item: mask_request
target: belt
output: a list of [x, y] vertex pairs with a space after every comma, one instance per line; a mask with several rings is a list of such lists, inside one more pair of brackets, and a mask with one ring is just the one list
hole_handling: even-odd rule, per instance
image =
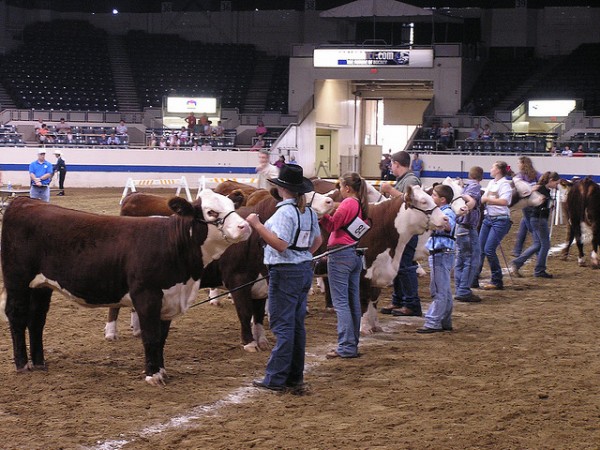
[[38, 186], [32, 185], [32, 187], [40, 189], [44, 188], [48, 188], [49, 186], [50, 185], [46, 185]]
[[266, 265], [268, 269], [270, 269], [276, 267], [294, 266], [297, 264], [291, 263], [278, 263], [280, 264], [276, 264]]
[[444, 248], [442, 249], [437, 249], [431, 250], [430, 249], [429, 254], [432, 255], [443, 253], [454, 253], [454, 249]]
[[501, 218], [510, 219], [510, 216], [508, 215], [495, 215], [489, 216], [491, 215], [486, 215], [486, 217], [492, 220], [503, 219]]

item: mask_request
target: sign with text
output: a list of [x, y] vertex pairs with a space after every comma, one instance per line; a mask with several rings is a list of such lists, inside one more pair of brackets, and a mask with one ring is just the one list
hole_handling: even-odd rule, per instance
[[332, 68], [389, 67], [429, 68], [433, 67], [433, 49], [315, 49], [313, 55], [314, 67]]
[[167, 113], [188, 113], [190, 112], [199, 113], [213, 114], [217, 112], [217, 98], [185, 97], [167, 97]]

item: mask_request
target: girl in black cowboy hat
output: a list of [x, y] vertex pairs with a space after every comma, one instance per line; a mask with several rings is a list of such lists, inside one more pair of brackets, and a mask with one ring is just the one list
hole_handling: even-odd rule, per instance
[[312, 182], [303, 176], [303, 169], [297, 165], [283, 165], [278, 178], [268, 179], [276, 188], [271, 192], [279, 201], [276, 213], [263, 224], [257, 214], [250, 214], [246, 219], [266, 243], [264, 251], [264, 262], [269, 270], [269, 305], [270, 327], [277, 340], [268, 362], [264, 379], [252, 382], [254, 386], [276, 391], [291, 390], [298, 393], [303, 391], [304, 382], [303, 378], [306, 342], [305, 321], [307, 298], [312, 282], [312, 255], [321, 245], [322, 240], [317, 215], [306, 203], [304, 194], [313, 190]]

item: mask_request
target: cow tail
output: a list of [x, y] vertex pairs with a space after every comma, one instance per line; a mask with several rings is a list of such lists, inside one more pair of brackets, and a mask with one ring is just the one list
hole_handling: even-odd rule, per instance
[[6, 302], [7, 298], [6, 289], [3, 289], [1, 293], [0, 294], [0, 317], [6, 321], [8, 322], [8, 319], [5, 313]]

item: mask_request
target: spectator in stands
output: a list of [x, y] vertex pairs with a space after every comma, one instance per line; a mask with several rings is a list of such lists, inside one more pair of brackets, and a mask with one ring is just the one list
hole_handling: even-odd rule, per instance
[[211, 132], [210, 120], [209, 122], [208, 117], [209, 116], [203, 115], [200, 117], [199, 124], [199, 133], [203, 136], [210, 136]]
[[257, 137], [263, 137], [268, 131], [263, 122], [264, 121], [259, 120], [257, 123], [257, 126], [255, 131]]
[[291, 155], [289, 160], [288, 165], [294, 165], [299, 163], [296, 161], [296, 157], [293, 155]]
[[58, 196], [65, 196], [64, 189], [64, 183], [67, 171], [66, 165], [64, 159], [62, 158], [62, 154], [60, 150], [56, 150], [54, 153], [57, 159], [56, 163], [53, 167], [53, 173], [58, 173], [59, 189]]
[[116, 128], [116, 134], [119, 136], [127, 136], [128, 134], [128, 129], [123, 120], [121, 120], [119, 124]]
[[45, 160], [45, 149], [40, 148], [37, 153], [37, 160], [33, 161], [29, 166], [29, 172], [31, 185], [30, 192], [30, 197], [34, 199], [39, 199], [49, 203], [50, 199], [50, 191], [49, 187], [53, 173], [53, 165]]
[[186, 127], [182, 127], [180, 133], [179, 132], [179, 137], [180, 145], [182, 146], [186, 146], [188, 145], [189, 135], [187, 130]]
[[34, 128], [35, 134], [39, 141], [39, 131], [42, 127], [44, 124], [43, 120], [40, 118], [39, 118], [37, 123]]
[[440, 130], [440, 143], [446, 148], [452, 148], [454, 145], [454, 129], [450, 123], [446, 122]]
[[165, 150], [167, 149], [168, 145], [167, 146], [167, 141], [165, 136], [163, 136], [160, 138], [159, 147], [160, 149]]
[[550, 147], [549, 146], [548, 151], [551, 157], [552, 155], [553, 157], [558, 155], [558, 150], [556, 144], [557, 143], [552, 143]]
[[116, 136], [113, 132], [106, 141], [107, 145], [120, 145], [121, 143], [121, 142], [118, 136]]
[[70, 134], [71, 132], [71, 127], [65, 120], [65, 118], [60, 118], [59, 122], [55, 127], [57, 134]]
[[274, 165], [278, 168], [281, 169], [282, 166], [286, 164], [285, 156], [281, 154], [278, 160]]
[[101, 146], [108, 145], [108, 140], [106, 134], [102, 133], [100, 137], [97, 138], [97, 145], [103, 145]]
[[274, 165], [270, 164], [269, 157], [269, 152], [265, 149], [261, 149], [258, 154], [258, 160], [259, 162], [256, 168], [256, 172], [258, 175], [258, 180], [257, 187], [265, 189], [269, 188], [268, 180], [276, 178], [279, 176], [279, 169]]
[[489, 124], [485, 124], [481, 133], [480, 138], [480, 139], [485, 140], [491, 140], [492, 138], [492, 132], [490, 128]]
[[265, 143], [262, 136], [258, 136], [257, 140], [256, 141], [252, 146], [251, 149], [257, 151], [255, 150], [259, 150], [265, 147]]
[[438, 125], [434, 123], [429, 131], [429, 134], [428, 139], [431, 140], [438, 140], [440, 136], [440, 131]]
[[213, 127], [213, 135], [216, 137], [222, 137], [224, 134], [224, 128], [221, 121], [218, 121], [218, 123], [216, 127]]
[[379, 164], [380, 171], [381, 175], [381, 180], [390, 180], [391, 170], [391, 153], [389, 153], [384, 155]]
[[198, 139], [197, 138], [193, 138], [192, 140], [192, 144], [191, 149], [193, 151], [200, 151], [201, 149], [201, 147]]
[[157, 145], [157, 137], [155, 132], [153, 130], [149, 136], [148, 145], [151, 148], [155, 148]]
[[573, 153], [573, 156], [576, 157], [581, 157], [585, 156], [585, 151], [584, 153], [583, 145], [581, 144], [579, 144], [577, 149], [575, 153]]
[[573, 155], [573, 153], [571, 149], [570, 150], [570, 145], [566, 144], [564, 148], [562, 152], [561, 151], [561, 156], [566, 157], [572, 157]]
[[43, 123], [38, 131], [38, 137], [40, 144], [52, 144], [54, 141], [54, 137], [50, 132], [50, 131], [45, 123]]
[[467, 140], [479, 140], [481, 137], [482, 131], [479, 125], [479, 124], [476, 123], [473, 128], [469, 133]]
[[190, 135], [191, 135], [196, 132], [196, 129], [197, 119], [193, 112], [191, 112], [189, 116], [188, 116], [184, 119], [187, 124], [188, 131]]
[[421, 178], [423, 169], [424, 169], [424, 164], [422, 159], [420, 159], [419, 155], [420, 154], [416, 153], [413, 155], [413, 159], [411, 165], [411, 169], [414, 174], [416, 177]]
[[201, 147], [201, 151], [212, 151], [213, 149], [213, 148], [209, 140], [203, 140]]

